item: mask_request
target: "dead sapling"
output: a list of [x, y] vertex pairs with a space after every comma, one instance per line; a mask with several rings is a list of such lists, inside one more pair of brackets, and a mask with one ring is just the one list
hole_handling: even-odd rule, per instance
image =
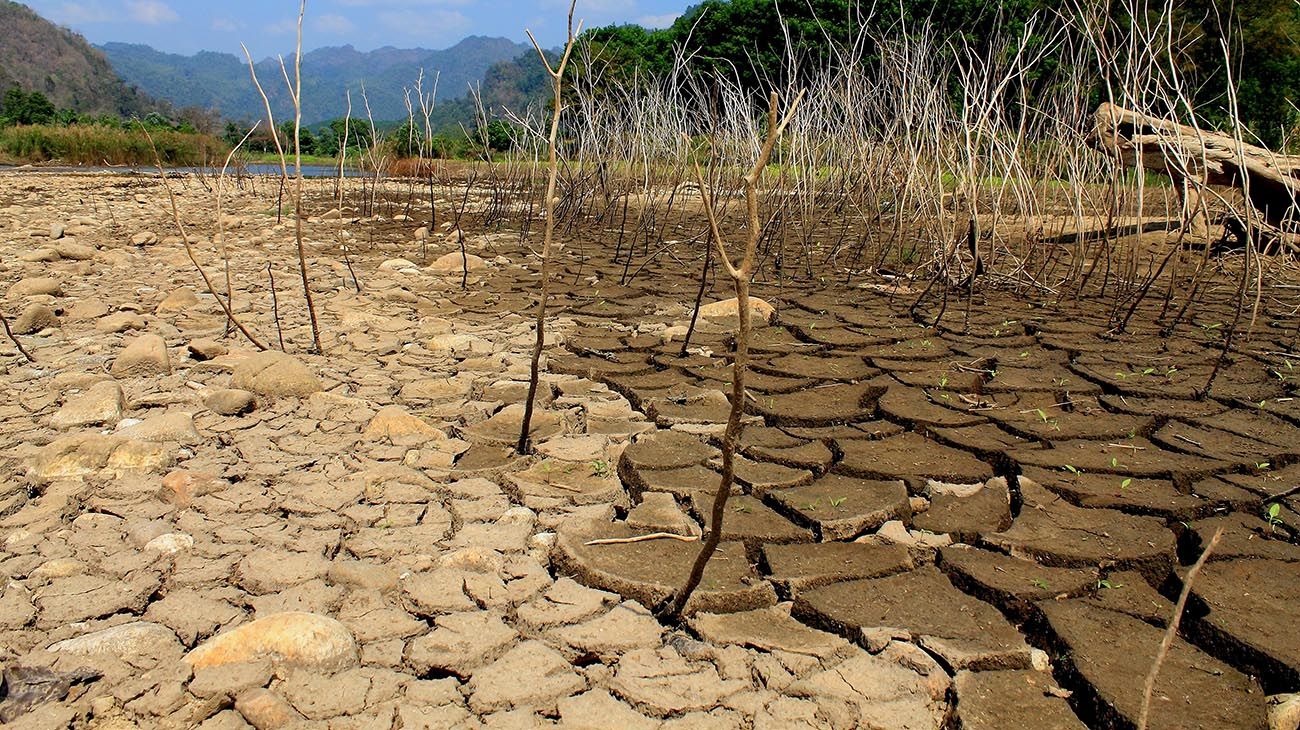
[[770, 95], [766, 137], [753, 167], [743, 177], [748, 220], [747, 239], [740, 264], [736, 266], [727, 251], [727, 245], [720, 231], [717, 212], [709, 186], [698, 164], [694, 164], [695, 175], [719, 261], [732, 282], [736, 296], [738, 321], [735, 342], [729, 415], [721, 444], [722, 473], [712, 506], [707, 539], [703, 542], [685, 582], [666, 604], [657, 608], [656, 613], [662, 617], [676, 620], [681, 616], [721, 541], [726, 504], [734, 482], [735, 456], [746, 396], [744, 381], [747, 369], [752, 323], [749, 296], [750, 283], [754, 270], [758, 245], [763, 234], [759, 210], [759, 183], [775, 147], [799, 106], [805, 93], [800, 91], [782, 117], [779, 113], [779, 96], [774, 92]]
[[573, 18], [576, 0], [572, 0], [568, 15], [568, 35], [563, 54], [556, 66], [552, 65], [530, 31], [526, 31], [551, 80], [553, 95], [553, 108], [548, 139], [549, 156], [545, 208], [546, 212], [541, 260], [541, 288], [536, 317], [536, 337], [531, 359], [529, 387], [516, 450], [522, 456], [530, 451], [529, 436], [539, 378], [540, 358], [545, 345], [545, 319], [549, 297], [549, 286], [558, 172], [558, 140], [560, 119], [563, 108], [563, 76], [575, 44], [575, 33]]

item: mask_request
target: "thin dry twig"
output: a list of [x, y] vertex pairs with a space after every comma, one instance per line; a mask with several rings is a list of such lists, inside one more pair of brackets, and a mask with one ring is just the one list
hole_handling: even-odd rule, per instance
[[685, 536], [673, 533], [660, 532], [659, 532], [624, 538], [607, 538], [597, 539], [585, 542], [584, 545], [589, 546], [621, 544], [628, 544], [660, 539], [670, 539], [685, 542], [694, 542], [699, 540], [699, 536]]
[[1223, 528], [1218, 528], [1203, 552], [1186, 576], [1169, 625], [1163, 638], [1154, 662], [1146, 679], [1141, 709], [1137, 726], [1137, 730], [1147, 730], [1150, 710], [1154, 687], [1159, 671], [1177, 634], [1183, 612], [1193, 584], [1199, 573], [1223, 535]]
[[0, 322], [7, 336], [13, 343], [28, 362], [35, 362], [34, 358], [24, 347], [12, 331], [8, 319], [0, 312]]

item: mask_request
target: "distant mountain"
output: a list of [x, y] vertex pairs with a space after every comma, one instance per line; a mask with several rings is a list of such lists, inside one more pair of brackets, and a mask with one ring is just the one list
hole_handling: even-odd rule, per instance
[[29, 91], [39, 91], [58, 107], [94, 114], [109, 113], [125, 116], [142, 115], [154, 110], [154, 102], [122, 80], [102, 53], [94, 48], [80, 35], [49, 22], [24, 5], [6, 0], [0, 1], [0, 67], [0, 93], [16, 83]]
[[[353, 116], [364, 117], [366, 113], [361, 91], [364, 86], [375, 121], [406, 118], [403, 88], [411, 86], [424, 68], [426, 92], [431, 88], [433, 74], [438, 73], [438, 101], [465, 98], [469, 84], [481, 81], [491, 66], [516, 59], [530, 47], [502, 38], [471, 36], [444, 50], [381, 48], [364, 53], [350, 46], [320, 48], [303, 54], [303, 124], [312, 125], [344, 116], [347, 90], [352, 92]], [[215, 110], [228, 119], [255, 120], [264, 117], [262, 101], [252, 83], [245, 60], [232, 54], [205, 52], [187, 56], [160, 52], [146, 45], [107, 43], [100, 47], [117, 73], [149, 94], [180, 107], [194, 106]], [[260, 81], [271, 100], [278, 120], [292, 113], [277, 59], [269, 57], [255, 63]], [[285, 54], [285, 64], [292, 64], [292, 53]]]

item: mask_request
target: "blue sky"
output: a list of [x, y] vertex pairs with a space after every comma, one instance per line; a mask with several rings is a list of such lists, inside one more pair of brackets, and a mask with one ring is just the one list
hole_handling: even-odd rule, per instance
[[[223, 0], [219, 2], [187, 0], [21, 0], [41, 15], [82, 34], [93, 43], [113, 41], [144, 43], [163, 51], [191, 54], [201, 49], [239, 53], [239, 42], [245, 43], [256, 57], [292, 51], [298, 0]], [[525, 41], [524, 28], [531, 29], [548, 48], [563, 43], [567, 0], [517, 0], [509, 3], [486, 0], [308, 0], [304, 36], [304, 50], [349, 43], [364, 51], [382, 46], [444, 48], [470, 34], [500, 36]], [[694, 0], [579, 0], [574, 20], [585, 19], [585, 27], [632, 21], [657, 28], [668, 24]]]

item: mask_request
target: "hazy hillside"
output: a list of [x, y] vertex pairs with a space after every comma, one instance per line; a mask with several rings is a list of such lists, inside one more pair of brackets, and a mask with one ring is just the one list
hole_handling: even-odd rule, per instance
[[23, 5], [7, 0], [0, 0], [0, 76], [0, 92], [16, 83], [28, 90], [43, 92], [57, 107], [70, 108], [83, 113], [110, 113], [128, 116], [145, 114], [152, 109], [152, 101], [122, 81], [101, 52], [89, 45], [81, 35], [54, 25]]
[[[527, 47], [507, 39], [471, 36], [444, 50], [382, 48], [363, 53], [350, 46], [320, 48], [303, 54], [303, 112], [305, 125], [342, 117], [346, 109], [345, 91], [352, 89], [354, 116], [366, 116], [359, 89], [364, 84], [375, 120], [391, 120], [407, 116], [402, 88], [412, 85], [422, 67], [429, 78], [435, 71], [439, 73], [438, 100], [464, 98], [469, 84], [479, 82], [493, 65], [517, 58]], [[263, 116], [262, 105], [243, 59], [231, 54], [204, 52], [191, 56], [163, 53], [144, 45], [109, 43], [101, 47], [116, 71], [124, 78], [147, 93], [180, 107], [195, 106], [212, 109], [231, 119], [257, 119]], [[276, 58], [257, 62], [258, 73], [279, 117], [290, 109]]]

